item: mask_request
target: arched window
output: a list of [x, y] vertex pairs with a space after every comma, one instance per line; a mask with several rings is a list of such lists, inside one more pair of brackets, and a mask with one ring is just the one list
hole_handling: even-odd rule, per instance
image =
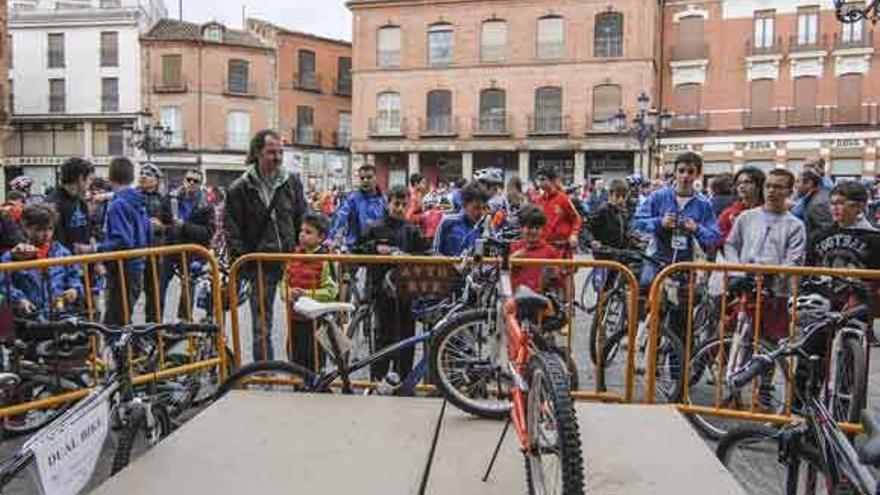
[[539, 133], [558, 132], [562, 131], [562, 89], [558, 87], [543, 87], [536, 90], [535, 99], [535, 112], [532, 130]]
[[479, 131], [486, 133], [502, 133], [506, 132], [506, 98], [505, 91], [500, 89], [486, 89], [481, 92], [480, 97]]
[[401, 129], [401, 103], [400, 94], [396, 92], [383, 92], [377, 96], [377, 102], [376, 131], [381, 134], [386, 134], [399, 133]]
[[434, 90], [427, 93], [427, 130], [436, 133], [449, 133], [452, 129], [451, 115], [452, 103], [452, 93], [447, 90]]
[[508, 31], [507, 22], [502, 20], [489, 20], [482, 23], [481, 42], [481, 60], [484, 62], [499, 62], [504, 61], [507, 57]]
[[443, 23], [430, 26], [428, 30], [428, 60], [429, 66], [436, 67], [442, 67], [449, 66], [453, 60], [453, 28], [451, 24]]
[[545, 17], [538, 20], [537, 33], [537, 59], [558, 59], [564, 56], [565, 49], [564, 18], [555, 16], [553, 17]]
[[624, 17], [622, 13], [614, 12], [605, 12], [597, 15], [595, 20], [594, 53], [594, 57], [623, 57], [623, 23]]

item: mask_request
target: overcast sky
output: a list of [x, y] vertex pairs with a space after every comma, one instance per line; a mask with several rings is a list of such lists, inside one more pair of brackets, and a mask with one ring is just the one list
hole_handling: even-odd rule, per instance
[[[236, 28], [241, 27], [242, 5], [244, 5], [247, 16], [261, 18], [283, 27], [344, 40], [351, 40], [351, 14], [345, 6], [345, 0], [182, 0], [184, 20], [200, 23], [215, 19], [228, 26]], [[171, 17], [178, 18], [180, 0], [164, 0]]]

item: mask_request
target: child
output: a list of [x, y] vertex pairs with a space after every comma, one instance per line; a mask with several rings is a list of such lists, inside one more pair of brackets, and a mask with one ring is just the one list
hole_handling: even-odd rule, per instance
[[[546, 216], [540, 208], [529, 203], [519, 211], [519, 219], [522, 235], [522, 239], [514, 243], [511, 247], [511, 258], [552, 259], [561, 259], [563, 254], [557, 249], [547, 243], [543, 236], [543, 232], [547, 221]], [[541, 291], [551, 284], [544, 283], [545, 273], [551, 272], [552, 277], [546, 277], [549, 281], [554, 278], [558, 281], [559, 271], [553, 267], [533, 266], [514, 266], [511, 271], [511, 283], [514, 291], [522, 284], [536, 291]]]
[[[330, 262], [320, 261], [302, 261], [297, 260], [289, 262], [288, 271], [288, 282], [291, 298], [291, 305], [299, 297], [306, 296], [320, 302], [332, 302], [337, 298], [338, 287], [333, 275], [333, 270]], [[293, 339], [291, 361], [310, 369], [317, 369], [321, 363], [320, 354], [316, 356], [315, 349], [313, 321], [291, 311], [292, 318], [291, 327]], [[309, 213], [304, 216], [299, 236], [299, 243], [293, 253], [298, 254], [327, 254], [328, 251], [324, 243], [329, 229], [329, 220], [324, 215], [317, 213]]]
[[[44, 270], [34, 269], [0, 273], [0, 292], [15, 305], [18, 312], [25, 315], [37, 312], [48, 314], [59, 305], [68, 305], [83, 300], [82, 270], [78, 265], [60, 265], [50, 267]], [[2, 263], [21, 260], [55, 258], [70, 256], [71, 254], [63, 245], [53, 239], [57, 215], [50, 205], [44, 203], [25, 207], [22, 213], [22, 227], [27, 240], [0, 257]]]
[[627, 216], [627, 199], [629, 192], [626, 182], [621, 179], [612, 179], [609, 184], [610, 195], [609, 200], [598, 207], [594, 214], [588, 218], [588, 226], [585, 236], [592, 250], [596, 250], [605, 247], [620, 249], [626, 249], [630, 247], [629, 236], [629, 224]]

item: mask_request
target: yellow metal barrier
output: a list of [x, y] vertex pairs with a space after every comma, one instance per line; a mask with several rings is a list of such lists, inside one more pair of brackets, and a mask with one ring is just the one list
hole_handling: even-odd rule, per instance
[[[131, 306], [135, 301], [128, 301], [128, 289], [125, 277], [125, 262], [133, 259], [148, 258], [144, 276], [152, 276], [153, 295], [157, 302], [155, 315], [144, 315], [149, 322], [151, 316], [157, 321], [161, 320], [159, 297], [159, 280], [157, 264], [166, 256], [180, 256], [182, 264], [186, 265], [188, 254], [196, 256], [211, 265], [213, 319], [220, 329], [217, 338], [218, 357], [166, 369], [163, 337], [161, 331], [158, 337], [160, 371], [138, 376], [133, 379], [136, 385], [186, 374], [208, 368], [219, 367], [218, 375], [220, 380], [226, 379], [228, 357], [226, 351], [221, 287], [219, 264], [210, 250], [198, 245], [177, 245], [172, 246], [55, 258], [4, 263], [0, 264], [0, 273], [12, 273], [24, 270], [45, 270], [51, 267], [81, 265], [83, 269], [83, 283], [86, 315], [89, 321], [95, 321], [97, 306], [92, 290], [91, 275], [95, 273], [95, 266], [104, 263], [116, 263], [119, 280], [119, 289], [122, 293], [122, 310], [126, 324], [131, 323]], [[50, 408], [88, 395], [88, 388], [28, 402], [0, 407], [0, 418], [22, 414], [30, 410]], [[97, 338], [92, 337], [88, 364], [96, 378], [101, 364], [98, 358]], [[190, 279], [186, 266], [181, 290], [188, 308]], [[0, 287], [0, 294], [6, 294], [9, 287]], [[50, 292], [46, 300], [55, 301]], [[188, 321], [192, 321], [191, 310], [188, 315]], [[7, 279], [7, 284], [12, 285], [12, 281]], [[12, 304], [8, 300], [3, 304]], [[52, 365], [46, 367], [51, 370]]]
[[[729, 287], [728, 280], [730, 273], [749, 274], [757, 275], [753, 309], [753, 349], [761, 349], [764, 332], [761, 319], [767, 319], [763, 289], [765, 282], [762, 276], [775, 275], [784, 277], [782, 282], [791, 288], [791, 296], [797, 299], [800, 277], [831, 276], [876, 281], [880, 280], [880, 270], [843, 269], [819, 267], [795, 267], [689, 262], [666, 266], [653, 280], [648, 297], [649, 311], [649, 329], [646, 380], [646, 403], [654, 403], [657, 398], [658, 346], [662, 337], [660, 325], [664, 285], [674, 274], [686, 274], [688, 282], [687, 290], [688, 294], [684, 340], [684, 357], [679, 376], [681, 393], [676, 405], [681, 412], [723, 418], [778, 423], [786, 423], [792, 420], [794, 358], [788, 358], [783, 372], [785, 380], [784, 410], [770, 413], [759, 410], [759, 381], [766, 378], [758, 376], [753, 382], [750, 403], [741, 408], [722, 407], [722, 393], [725, 381], [722, 372], [726, 364], [725, 340], [727, 336]], [[721, 273], [720, 309], [717, 327], [718, 351], [711, 361], [718, 366], [717, 375], [713, 376], [715, 389], [713, 406], [692, 404], [691, 389], [693, 378], [691, 374], [696, 357], [693, 352], [694, 339], [695, 279], [698, 272]], [[797, 308], [790, 307], [787, 338], [793, 338], [797, 329]], [[854, 424], [842, 423], [844, 431], [859, 431], [861, 426]], [[865, 372], [867, 386], [867, 369], [858, 372]], [[697, 373], [702, 374], [706, 370], [700, 369]]]

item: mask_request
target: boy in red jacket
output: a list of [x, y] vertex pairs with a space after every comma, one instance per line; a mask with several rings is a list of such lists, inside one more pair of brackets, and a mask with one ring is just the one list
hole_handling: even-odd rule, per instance
[[[522, 238], [511, 246], [511, 258], [548, 259], [558, 259], [562, 257], [562, 253], [546, 242], [542, 235], [548, 220], [541, 209], [533, 205], [526, 205], [519, 211], [519, 221], [522, 234]], [[511, 283], [514, 291], [522, 284], [538, 292], [558, 284], [558, 270], [554, 267], [531, 266], [514, 266], [511, 271]]]
[[551, 166], [544, 166], [538, 171], [536, 180], [543, 192], [536, 202], [546, 217], [546, 224], [543, 234], [544, 239], [550, 244], [562, 250], [566, 258], [572, 258], [573, 250], [578, 245], [579, 233], [583, 224], [583, 220], [569, 197], [563, 189], [559, 181], [558, 174], [555, 168]]

